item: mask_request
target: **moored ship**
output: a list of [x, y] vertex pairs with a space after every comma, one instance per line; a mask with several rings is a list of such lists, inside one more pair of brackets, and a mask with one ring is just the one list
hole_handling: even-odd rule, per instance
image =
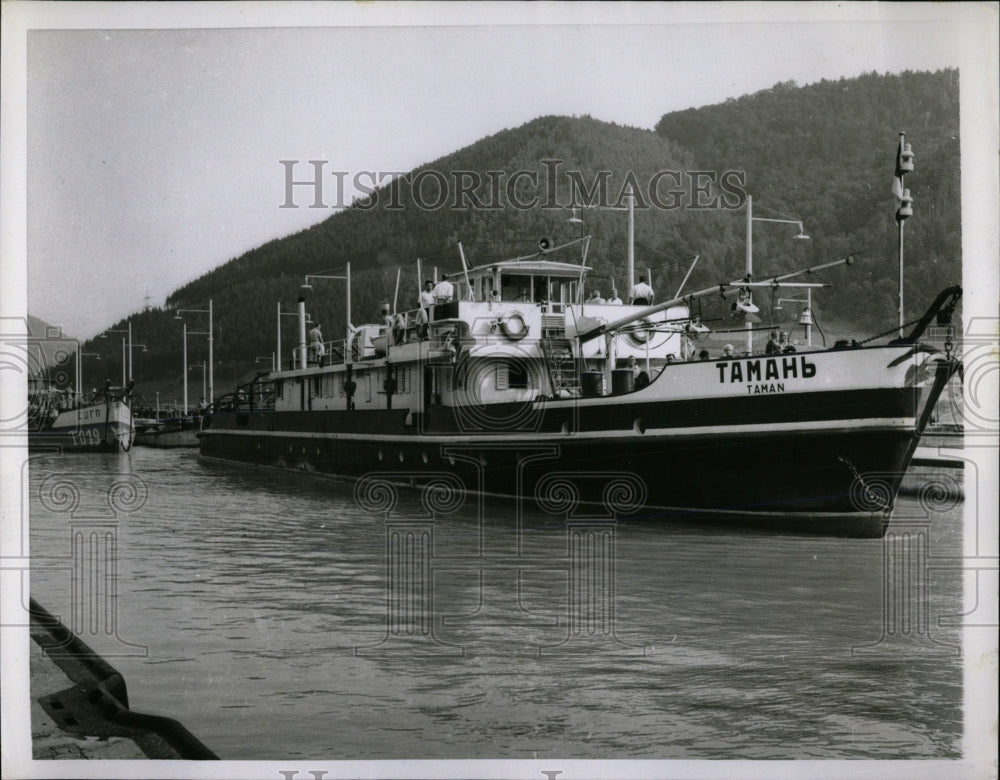
[[[467, 268], [454, 277], [452, 299], [388, 316], [383, 324], [351, 325], [349, 305], [346, 339], [321, 345], [307, 344], [305, 300], [299, 302], [299, 340], [292, 365], [260, 377], [205, 419], [199, 446], [204, 456], [344, 477], [383, 480], [459, 494], [512, 496], [557, 513], [588, 506], [618, 518], [717, 520], [841, 535], [881, 536], [889, 522], [894, 498], [939, 393], [960, 364], [954, 354], [937, 352], [919, 341], [932, 321], [945, 322], [961, 297], [957, 286], [943, 292], [909, 333], [884, 344], [839, 343], [836, 348], [704, 358], [696, 339], [705, 328], [693, 311], [693, 301], [711, 294], [733, 299], [733, 309], [754, 310], [750, 295], [755, 287], [794, 285], [788, 280], [850, 259], [755, 282], [749, 276], [654, 305], [585, 301], [587, 237], [556, 247], [544, 239], [536, 254]], [[580, 263], [555, 260], [556, 252], [582, 247]]]
[[177, 415], [162, 419], [154, 419], [146, 420], [143, 425], [136, 421], [136, 432], [134, 440], [135, 445], [159, 448], [198, 448], [198, 440], [197, 436], [201, 420], [200, 416], [183, 416]]
[[29, 444], [31, 448], [58, 448], [66, 452], [127, 451], [132, 446], [134, 431], [130, 404], [131, 392], [130, 387], [112, 387], [108, 382], [87, 401], [54, 388], [45, 378], [29, 378], [29, 397], [28, 420]]

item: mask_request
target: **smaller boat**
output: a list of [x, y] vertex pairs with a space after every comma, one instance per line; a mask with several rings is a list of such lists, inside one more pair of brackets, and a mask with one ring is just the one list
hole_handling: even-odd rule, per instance
[[149, 420], [142, 424], [137, 419], [135, 441], [135, 445], [161, 448], [198, 447], [198, 434], [201, 428], [201, 416], [177, 416], [159, 420]]
[[114, 388], [109, 381], [88, 399], [76, 398], [68, 391], [57, 388], [49, 380], [40, 377], [29, 379], [29, 397], [28, 416], [29, 446], [34, 449], [58, 447], [67, 452], [129, 451], [135, 436], [131, 410], [131, 386]]

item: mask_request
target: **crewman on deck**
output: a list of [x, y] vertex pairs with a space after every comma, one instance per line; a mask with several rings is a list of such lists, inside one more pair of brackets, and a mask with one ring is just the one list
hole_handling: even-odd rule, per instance
[[390, 346], [394, 345], [393, 331], [394, 329], [394, 318], [391, 312], [391, 305], [386, 302], [381, 304], [380, 309], [380, 316], [381, 322], [384, 327], [384, 332], [387, 344]]
[[601, 295], [600, 291], [595, 289], [591, 295], [587, 300], [588, 303], [601, 304], [605, 304], [605, 299]]
[[434, 282], [430, 280], [426, 280], [424, 284], [424, 288], [419, 295], [419, 304], [420, 308], [427, 309], [435, 304], [434, 287]]
[[420, 340], [425, 340], [428, 336], [429, 309], [422, 307], [417, 309], [415, 314], [416, 330], [417, 335]]
[[640, 276], [638, 282], [633, 286], [630, 296], [630, 302], [634, 305], [652, 305], [654, 298], [654, 292], [652, 288], [646, 281], [646, 276]]
[[454, 286], [449, 282], [446, 274], [442, 274], [441, 280], [433, 287], [433, 294], [436, 304], [446, 303], [452, 301], [454, 294]]
[[781, 353], [781, 347], [779, 343], [778, 334], [778, 330], [770, 330], [769, 339], [765, 348], [765, 354], [769, 355]]
[[734, 357], [734, 347], [730, 344], [726, 344], [723, 349], [722, 357], [726, 358], [730, 358]]
[[618, 292], [614, 287], [612, 290], [611, 296], [606, 302], [607, 304], [614, 305], [623, 305], [623, 300], [619, 297]]
[[321, 324], [315, 323], [308, 333], [309, 342], [308, 347], [308, 359], [311, 361], [321, 365], [325, 354], [325, 348], [321, 331]]
[[415, 313], [414, 320], [416, 324], [416, 332], [419, 339], [422, 340], [426, 339], [428, 335], [428, 324], [431, 318], [432, 309], [436, 302], [434, 291], [435, 285], [433, 281], [429, 279], [424, 281], [424, 289], [420, 291], [418, 298], [418, 308]]

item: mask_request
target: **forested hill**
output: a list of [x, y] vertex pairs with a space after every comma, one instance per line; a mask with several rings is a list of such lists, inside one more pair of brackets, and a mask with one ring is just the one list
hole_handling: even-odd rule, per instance
[[[757, 277], [826, 261], [863, 250], [859, 264], [824, 275], [837, 286], [815, 297], [819, 316], [853, 321], [870, 332], [895, 322], [895, 205], [891, 187], [898, 130], [905, 130], [916, 154], [916, 171], [906, 179], [915, 200], [915, 216], [907, 222], [907, 314], [922, 310], [941, 287], [960, 281], [958, 103], [956, 71], [857, 78], [802, 87], [786, 84], [723, 104], [664, 115], [654, 132], [584, 118], [542, 117], [517, 128], [504, 130], [415, 170], [311, 228], [253, 249], [172, 293], [165, 308], [132, 316], [136, 340], [152, 346], [136, 379], [159, 376], [180, 383], [181, 335], [172, 308], [202, 308], [211, 297], [216, 315], [216, 393], [275, 348], [276, 301], [292, 307], [306, 273], [339, 273], [351, 262], [353, 322], [375, 320], [379, 301], [393, 299], [397, 267], [405, 266], [399, 294], [400, 308], [413, 306], [417, 280], [415, 258], [440, 272], [460, 269], [459, 240], [471, 265], [534, 251], [542, 235], [558, 240], [593, 234], [588, 258], [597, 287], [625, 289], [626, 220], [622, 211], [583, 209], [583, 226], [570, 222], [572, 203], [586, 200], [619, 208], [627, 181], [637, 186], [636, 265], [651, 272], [659, 293], [673, 293], [696, 254], [701, 257], [685, 289], [696, 289], [743, 275], [746, 214], [740, 190], [722, 180], [727, 170], [746, 177], [745, 190], [754, 197], [754, 216], [802, 219], [812, 241], [791, 241], [790, 225], [755, 223], [753, 245]], [[308, 295], [308, 309], [329, 339], [341, 336], [344, 320], [343, 281], [319, 281]], [[96, 339], [85, 348], [105, 353], [109, 370], [116, 357], [107, 340]], [[204, 339], [189, 338], [189, 363], [199, 363]], [[304, 209], [313, 203], [313, 191], [298, 186], [294, 200]], [[311, 177], [305, 161], [294, 171], [296, 181]], [[336, 187], [330, 177], [323, 197], [331, 204]], [[290, 347], [293, 319], [287, 318], [284, 347]], [[702, 171], [700, 192], [691, 184], [693, 171]]]
[[[898, 132], [904, 132], [915, 153], [915, 171], [905, 179], [914, 201], [914, 216], [906, 222], [905, 281], [906, 317], [917, 316], [937, 291], [961, 280], [959, 106], [958, 71], [946, 70], [933, 73], [874, 74], [798, 87], [792, 81], [718, 105], [665, 114], [656, 126], [656, 133], [686, 149], [700, 168], [745, 170], [747, 192], [753, 196], [755, 217], [791, 216], [802, 220], [815, 248], [828, 258], [863, 250], [863, 261], [838, 281], [837, 290], [822, 295], [828, 310], [834, 302], [838, 316], [876, 326], [896, 307], [897, 235], [891, 190]], [[781, 225], [755, 225], [755, 256], [782, 236]]]

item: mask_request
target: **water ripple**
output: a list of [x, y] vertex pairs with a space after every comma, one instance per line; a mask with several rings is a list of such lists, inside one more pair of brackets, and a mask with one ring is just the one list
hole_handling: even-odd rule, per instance
[[[789, 759], [954, 757], [961, 748], [961, 657], [939, 644], [916, 642], [916, 652], [882, 651], [882, 547], [879, 541], [789, 537], [637, 522], [617, 527], [613, 599], [600, 614], [573, 611], [594, 591], [572, 591], [565, 524], [559, 517], [524, 515], [520, 538], [510, 504], [489, 504], [482, 520], [463, 507], [434, 525], [433, 557], [425, 589], [392, 606], [386, 599], [388, 578], [405, 575], [386, 564], [386, 524], [356, 507], [351, 483], [203, 462], [193, 454], [135, 448], [127, 458], [54, 456], [35, 462], [30, 477], [33, 487], [55, 472], [83, 473], [80, 501], [95, 500], [122, 471], [142, 477], [149, 500], [138, 511], [118, 518], [117, 628], [120, 639], [148, 647], [148, 653], [114, 653], [107, 636], [84, 637], [125, 675], [134, 707], [174, 716], [227, 759], [267, 759], [325, 755], [354, 759], [509, 757]], [[30, 508], [33, 594], [56, 613], [70, 614], [69, 518], [33, 500]], [[961, 612], [961, 575], [935, 571], [930, 604], [941, 614]], [[959, 535], [945, 522], [934, 528], [933, 553], [946, 557], [959, 551]], [[393, 510], [399, 517], [428, 522], [419, 494], [402, 491]], [[874, 652], [851, 655], [858, 646], [874, 646]], [[957, 643], [955, 631], [933, 639]]]

